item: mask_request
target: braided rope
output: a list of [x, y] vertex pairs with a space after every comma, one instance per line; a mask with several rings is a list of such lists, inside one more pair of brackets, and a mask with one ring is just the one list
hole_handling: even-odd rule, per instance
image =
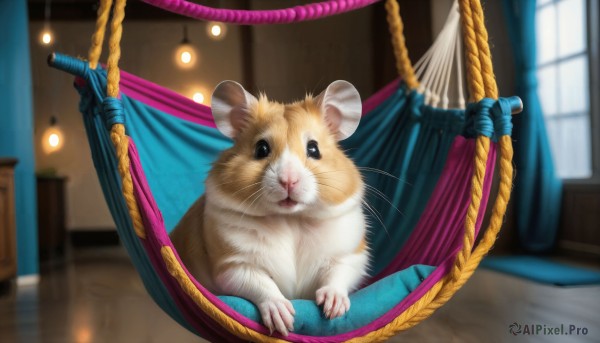
[[477, 32], [476, 37], [476, 42], [479, 52], [479, 56], [481, 69], [481, 73], [484, 85], [485, 93], [486, 97], [494, 99], [498, 99], [498, 90], [496, 80], [494, 75], [490, 49], [488, 42], [488, 35], [484, 20], [483, 10], [479, 0], [471, 0], [471, 4], [472, 17], [475, 31]]
[[439, 293], [443, 290], [443, 286], [446, 284], [445, 280], [440, 280], [429, 290], [412, 305], [408, 308], [400, 315], [380, 329], [372, 331], [363, 336], [353, 338], [346, 342], [356, 343], [381, 342], [386, 340], [400, 332], [410, 328], [414, 326], [427, 317], [425, 311], [430, 303], [439, 296]]
[[461, 16], [461, 23], [463, 34], [463, 40], [465, 51], [465, 59], [467, 79], [467, 83], [469, 94], [469, 98], [470, 102], [476, 102], [482, 99], [485, 95], [484, 82], [481, 73], [481, 68], [479, 56], [479, 49], [477, 43], [477, 32], [474, 25], [472, 12], [470, 4], [470, 0], [459, 0], [459, 8]]
[[[122, 193], [129, 211], [133, 226], [136, 233], [141, 239], [146, 237], [142, 218], [135, 198], [132, 177], [130, 171], [130, 161], [128, 153], [129, 142], [129, 138], [126, 134], [124, 124], [117, 123], [112, 125], [110, 136], [116, 151], [118, 163], [118, 169], [122, 182]], [[107, 66], [107, 97], [118, 98], [119, 94], [120, 71], [118, 66], [118, 62], [121, 54], [120, 45], [122, 34], [122, 25], [126, 3], [126, 0], [116, 0], [113, 12], [113, 17], [111, 23], [111, 34], [109, 40], [109, 54]]]
[[110, 9], [112, 5], [112, 0], [101, 0], [100, 5], [97, 11], [97, 17], [95, 31], [92, 37], [92, 42], [88, 53], [88, 57], [89, 65], [91, 69], [96, 69], [102, 50], [102, 46], [104, 39], [106, 29], [106, 25], [110, 14]]
[[[372, 338], [372, 341], [382, 341], [403, 330], [410, 328], [428, 317], [438, 308], [447, 302], [467, 281], [494, 243], [501, 226], [510, 196], [513, 173], [512, 159], [513, 155], [512, 142], [510, 136], [501, 136], [499, 141], [500, 153], [500, 181], [498, 194], [495, 200], [489, 225], [475, 250], [471, 253], [474, 237], [474, 226], [479, 210], [481, 199], [481, 193], [490, 143], [489, 137], [481, 136], [477, 139], [475, 153], [471, 195], [472, 199], [467, 213], [463, 246], [455, 261], [452, 271], [447, 278], [434, 286], [444, 285], [436, 292], [428, 292], [427, 295], [435, 294], [430, 300], [428, 296], [418, 300], [428, 304], [414, 314], [407, 310], [387, 326], [365, 336]], [[486, 96], [497, 99], [497, 90], [487, 40], [487, 32], [483, 32], [483, 14], [479, 0], [461, 0], [461, 16], [463, 20], [463, 28], [467, 57], [467, 67], [471, 99], [477, 101]], [[477, 16], [476, 20], [472, 18], [474, 12]]]
[[168, 246], [163, 246], [160, 251], [164, 262], [170, 275], [174, 277], [182, 289], [194, 302], [200, 308], [214, 320], [220, 324], [225, 329], [229, 332], [239, 337], [256, 342], [266, 342], [278, 343], [286, 341], [274, 337], [268, 336], [242, 325], [238, 322], [224, 313], [211, 302], [201, 293], [188, 276], [175, 256], [173, 250]]
[[332, 0], [281, 9], [269, 10], [238, 10], [213, 8], [184, 0], [141, 0], [149, 4], [168, 11], [196, 19], [216, 21], [235, 24], [249, 25], [260, 24], [282, 24], [300, 22], [318, 19], [347, 12], [365, 7], [381, 0]]
[[396, 68], [399, 75], [410, 89], [416, 89], [419, 85], [412, 64], [408, 55], [408, 51], [406, 45], [405, 37], [403, 33], [404, 27], [400, 14], [399, 4], [398, 4], [397, 0], [387, 0], [385, 4], [385, 8], [387, 12], [386, 18], [388, 23], [389, 29], [392, 36], [392, 42], [396, 63]]
[[107, 65], [107, 96], [111, 97], [118, 98], [119, 94], [120, 71], [118, 64], [120, 58], [121, 52], [120, 44], [123, 30], [122, 27], [122, 23], [124, 19], [125, 13], [126, 0], [115, 0], [115, 5], [113, 11], [113, 17], [111, 23], [111, 34], [109, 40], [109, 53]]
[[490, 145], [490, 139], [484, 136], [480, 136], [476, 140], [473, 174], [471, 182], [471, 199], [465, 220], [464, 229], [463, 244], [460, 252], [458, 253], [451, 273], [452, 277], [452, 282], [456, 282], [460, 278], [462, 271], [470, 257], [475, 238], [475, 230], [477, 218], [479, 214], [483, 190], [483, 185], [487, 167], [487, 161]]

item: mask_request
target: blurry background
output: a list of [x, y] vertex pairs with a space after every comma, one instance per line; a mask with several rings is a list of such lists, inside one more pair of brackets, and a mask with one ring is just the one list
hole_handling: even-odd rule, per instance
[[[252, 92], [264, 91], [269, 97], [283, 102], [303, 97], [306, 92], [318, 93], [333, 80], [344, 79], [354, 83], [364, 99], [396, 78], [395, 65], [382, 2], [354, 12], [313, 22], [276, 26], [252, 26], [216, 25], [187, 19], [131, 0], [127, 6], [120, 65], [122, 69], [208, 105], [212, 90], [222, 79], [238, 80]], [[32, 158], [37, 197], [17, 203], [16, 242], [18, 253], [18, 279], [21, 285], [38, 284], [40, 274], [49, 273], [48, 280], [73, 277], [73, 257], [80, 253], [94, 265], [106, 255], [79, 248], [118, 245], [118, 238], [96, 176], [78, 106], [79, 97], [72, 85], [74, 77], [47, 67], [46, 58], [53, 51], [75, 56], [86, 56], [94, 26], [97, 0], [19, 0], [27, 19], [26, 32], [28, 54], [16, 55], [30, 65], [32, 97], [31, 123], [18, 126], [33, 135], [31, 156], [19, 156], [1, 139], [0, 156], [12, 156], [24, 161]], [[541, 106], [542, 129], [552, 160], [551, 164], [541, 165], [524, 157], [519, 161], [530, 170], [552, 170], [551, 182], [559, 184], [560, 194], [552, 198], [559, 206], [537, 206], [546, 200], [523, 196], [520, 203], [511, 202], [505, 226], [492, 253], [496, 255], [534, 253], [594, 269], [600, 265], [600, 68], [598, 23], [600, 8], [597, 0], [538, 0], [535, 5], [536, 29], [529, 33], [537, 38], [534, 75]], [[511, 1], [487, 0], [484, 4], [495, 70], [501, 96], [514, 95], [523, 83], [514, 62], [514, 47], [510, 37], [512, 26], [505, 12]], [[445, 22], [452, 0], [409, 1], [401, 0], [400, 5], [410, 57], [415, 63], [430, 46]], [[10, 323], [18, 323], [14, 300], [20, 298], [9, 285], [8, 298], [0, 298], [0, 326], [0, 337], [19, 338]], [[245, 9], [264, 9], [284, 6], [280, 0], [209, 0], [201, 2], [209, 6]], [[596, 294], [596, 310], [600, 293], [597, 287], [581, 291], [589, 299]], [[510, 279], [495, 284], [516, 284], [515, 289], [531, 289]], [[440, 337], [447, 334], [446, 319], [439, 320]], [[483, 340], [489, 324], [472, 336]], [[20, 114], [0, 110], [1, 118], [11, 118]], [[0, 0], [5, 10], [11, 9], [12, 0]], [[285, 1], [285, 7], [310, 1]], [[543, 194], [544, 183], [542, 184], [530, 193]], [[74, 341], [93, 341], [93, 329], [90, 340], [69, 336]], [[451, 308], [445, 312], [440, 318], [453, 317]], [[556, 296], [543, 290], [534, 290], [546, 296]], [[5, 127], [7, 137], [17, 131]], [[85, 269], [85, 275], [93, 275], [95, 269]], [[552, 224], [539, 224], [550, 216]], [[593, 339], [600, 339], [599, 325]], [[4, 71], [12, 67], [0, 61]], [[11, 49], [7, 42], [0, 53]], [[37, 218], [26, 223], [21, 217]], [[514, 137], [517, 150], [521, 139]], [[113, 295], [122, 296], [122, 292], [115, 289]], [[20, 188], [16, 186], [15, 193], [19, 199]]]

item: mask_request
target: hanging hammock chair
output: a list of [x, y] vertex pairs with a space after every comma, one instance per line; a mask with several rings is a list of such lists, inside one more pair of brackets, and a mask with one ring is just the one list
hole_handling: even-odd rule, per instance
[[[342, 318], [326, 320], [313, 300], [292, 300], [296, 312], [294, 330], [284, 339], [296, 342], [381, 341], [424, 320], [443, 304], [465, 283], [494, 242], [502, 223], [512, 184], [511, 112], [519, 111], [519, 98], [498, 99], [480, 0], [461, 0], [453, 9], [444, 29], [429, 51], [414, 69], [408, 59], [396, 0], [387, 0], [386, 7], [400, 78], [365, 101], [363, 118], [357, 132], [342, 145], [365, 173], [367, 183], [377, 189], [377, 196], [367, 202], [374, 216], [369, 240], [373, 253], [373, 275], [360, 290], [351, 295], [352, 307]], [[216, 130], [210, 108], [118, 69], [125, 0], [102, 0], [99, 10], [88, 61], [57, 54], [50, 55], [49, 64], [76, 76], [75, 85], [81, 97], [80, 105], [96, 170], [106, 199], [122, 240], [149, 293], [162, 309], [187, 329], [214, 342], [237, 341], [276, 342], [284, 338], [278, 334], [269, 335], [254, 305], [243, 298], [213, 295], [194, 279], [181, 262], [167, 234], [204, 190], [203, 178], [218, 154], [233, 144]], [[334, 0], [279, 10], [263, 11], [240, 11], [209, 8], [182, 0], [144, 0], [152, 5], [195, 18], [241, 24], [287, 23], [315, 19], [367, 6], [377, 0]], [[448, 82], [453, 61], [460, 67], [462, 55], [461, 39], [451, 38], [462, 32], [469, 99], [466, 109], [462, 99], [462, 73], [455, 77], [459, 95], [454, 109], [448, 109]], [[112, 8], [112, 17], [107, 68], [98, 65], [105, 29]], [[481, 238], [477, 236], [483, 224], [495, 168], [498, 175], [497, 191]], [[384, 170], [386, 175], [368, 171]]]

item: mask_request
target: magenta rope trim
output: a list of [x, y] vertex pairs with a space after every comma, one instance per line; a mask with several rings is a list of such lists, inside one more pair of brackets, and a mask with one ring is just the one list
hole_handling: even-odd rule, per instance
[[196, 19], [224, 22], [226, 23], [247, 25], [262, 24], [283, 24], [300, 22], [318, 19], [351, 11], [365, 7], [381, 0], [332, 0], [281, 9], [267, 10], [244, 10], [222, 9], [213, 8], [194, 3], [184, 0], [141, 0], [158, 8]]

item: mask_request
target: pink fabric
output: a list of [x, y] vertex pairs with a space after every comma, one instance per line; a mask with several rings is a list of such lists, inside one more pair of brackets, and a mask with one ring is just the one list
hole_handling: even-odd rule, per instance
[[[213, 118], [210, 107], [195, 102], [191, 99], [171, 90], [121, 70], [120, 73], [120, 91], [129, 97], [139, 101], [151, 107], [184, 120], [208, 127], [216, 127]], [[363, 101], [363, 116], [368, 114], [396, 91], [400, 83], [400, 79], [397, 79]], [[78, 76], [75, 81], [86, 82]]]
[[[464, 216], [469, 201], [468, 192], [472, 170], [472, 160], [475, 140], [456, 137], [441, 177], [421, 219], [403, 250], [384, 273], [391, 273], [411, 264], [420, 263], [429, 263], [439, 267], [402, 301], [384, 315], [367, 325], [347, 333], [326, 337], [306, 336], [291, 333], [286, 339], [297, 342], [339, 342], [377, 330], [391, 321], [424, 295], [431, 287], [450, 271], [455, 255], [460, 249]], [[161, 246], [170, 246], [179, 258], [168, 236], [159, 210], [150, 192], [133, 140], [129, 148], [134, 186], [134, 190], [146, 229], [147, 237], [143, 242], [144, 247], [159, 275], [187, 321], [201, 334], [212, 341], [232, 341], [238, 339], [220, 328], [207, 314], [202, 312], [182, 291], [174, 278], [169, 275], [160, 255]], [[262, 333], [268, 334], [267, 330], [261, 325], [236, 312], [197, 282], [186, 269], [187, 274], [201, 293], [217, 307], [227, 315], [245, 326]], [[492, 146], [486, 174], [482, 206], [477, 224], [478, 231], [485, 210], [491, 186], [496, 148]], [[452, 194], [452, 199], [447, 199], [448, 194]], [[451, 192], [458, 192], [458, 198]]]
[[[370, 282], [374, 282], [386, 276], [415, 264], [421, 264], [437, 266], [443, 264], [449, 256], [455, 256], [462, 246], [462, 239], [464, 230], [465, 214], [470, 203], [471, 181], [471, 176], [473, 172], [473, 160], [475, 145], [475, 140], [457, 136], [449, 152], [445, 166], [427, 205], [411, 235], [391, 263], [375, 277]], [[484, 216], [492, 181], [496, 158], [496, 145], [492, 144], [488, 158], [480, 211], [476, 224], [476, 235], [479, 230]]]
[[120, 88], [122, 93], [147, 105], [166, 113], [197, 124], [210, 127], [216, 127], [213, 118], [210, 107], [195, 102], [191, 99], [171, 90], [158, 85], [129, 73], [121, 71]]
[[308, 21], [343, 13], [362, 8], [381, 0], [332, 0], [281, 9], [267, 10], [237, 10], [212, 8], [184, 0], [141, 0], [147, 3], [165, 10], [196, 19], [217, 21], [235, 24], [253, 25], [256, 24], [281, 24]]

